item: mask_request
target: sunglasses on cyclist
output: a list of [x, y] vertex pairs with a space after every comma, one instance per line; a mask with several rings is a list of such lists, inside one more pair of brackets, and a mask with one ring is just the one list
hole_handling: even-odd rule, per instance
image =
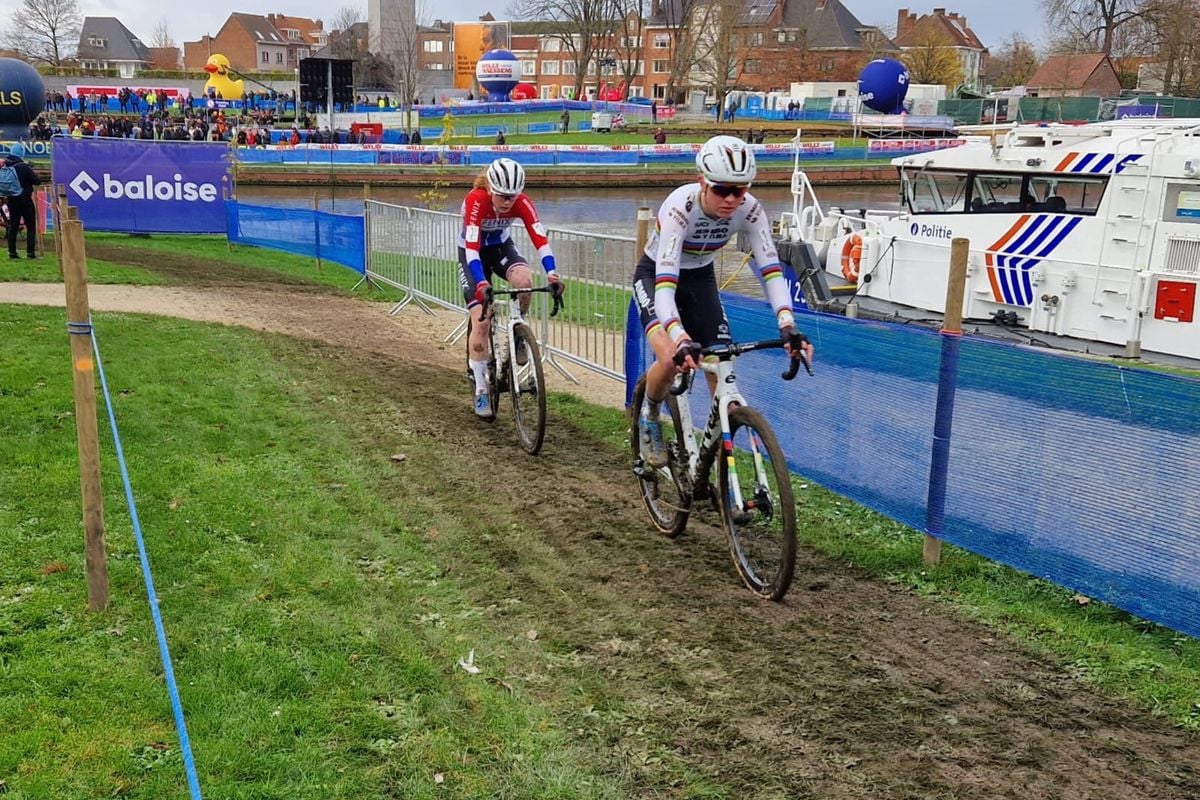
[[742, 198], [748, 190], [749, 186], [739, 185], [709, 184], [709, 188], [720, 198], [727, 198], [732, 196], [738, 198]]
[[518, 195], [512, 194], [505, 194], [497, 193], [493, 192], [493, 196], [498, 200], [505, 202], [514, 202]]

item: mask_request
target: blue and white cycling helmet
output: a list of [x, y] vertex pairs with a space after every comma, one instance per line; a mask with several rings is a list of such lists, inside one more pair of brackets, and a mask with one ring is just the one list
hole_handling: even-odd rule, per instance
[[503, 195], [517, 195], [523, 191], [525, 184], [525, 172], [519, 163], [509, 158], [501, 158], [492, 162], [489, 166], [486, 173], [488, 185], [492, 192]]
[[711, 138], [703, 144], [696, 157], [697, 169], [708, 183], [731, 184], [751, 184], [756, 176], [756, 166], [754, 154], [747, 144], [736, 136], [720, 135]]

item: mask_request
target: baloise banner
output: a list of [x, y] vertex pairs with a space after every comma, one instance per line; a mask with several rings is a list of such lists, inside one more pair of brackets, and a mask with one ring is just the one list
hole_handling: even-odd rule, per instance
[[108, 139], [81, 139], [55, 137], [52, 159], [52, 175], [55, 186], [66, 186], [69, 203], [78, 207], [80, 218], [88, 230], [173, 233], [224, 233], [226, 229], [224, 201], [230, 182], [231, 159], [229, 146], [221, 143]]

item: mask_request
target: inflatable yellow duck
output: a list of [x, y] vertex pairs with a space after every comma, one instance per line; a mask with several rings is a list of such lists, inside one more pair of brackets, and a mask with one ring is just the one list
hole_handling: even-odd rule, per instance
[[243, 80], [232, 80], [228, 74], [230, 67], [228, 59], [223, 54], [212, 54], [207, 61], [203, 69], [211, 75], [204, 86], [204, 93], [208, 94], [210, 89], [215, 90], [222, 99], [240, 99], [243, 92]]

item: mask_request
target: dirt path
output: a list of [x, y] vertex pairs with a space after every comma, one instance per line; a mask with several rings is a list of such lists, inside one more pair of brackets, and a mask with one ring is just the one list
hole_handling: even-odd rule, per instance
[[[1063, 671], [986, 628], [961, 620], [938, 603], [865, 578], [851, 567], [802, 550], [796, 587], [781, 605], [754, 601], [731, 574], [720, 533], [703, 514], [678, 541], [650, 536], [622, 452], [558, 419], [552, 420], [544, 453], [537, 459], [513, 458], [513, 437], [501, 419], [494, 443], [469, 424], [459, 363], [462, 345], [440, 342], [457, 319], [431, 318], [411, 309], [389, 318], [387, 307], [324, 291], [248, 284], [219, 287], [198, 281], [185, 288], [92, 287], [93, 310], [164, 314], [284, 333], [308, 341], [314, 355], [381, 397], [405, 380], [420, 388], [394, 398], [413, 435], [437, 437], [447, 455], [443, 479], [423, 489], [467, 513], [456, 454], [473, 448], [488, 463], [495, 485], [521, 488], [477, 510], [480, 536], [446, 555], [482, 606], [499, 584], [525, 600], [505, 621], [518, 630], [536, 626], [564, 671], [605, 678], [590, 697], [558, 697], [552, 675], [523, 683], [579, 719], [578, 735], [602, 737], [612, 748], [615, 768], [631, 772], [644, 797], [690, 797], [689, 786], [663, 782], [661, 757], [687, 764], [698, 782], [707, 776], [741, 798], [1054, 798], [1064, 800], [1182, 800], [1200, 797], [1200, 743], [1152, 716], [1082, 687]], [[61, 286], [0, 284], [0, 302], [62, 305]], [[364, 429], [364, 443], [385, 459], [396, 438]], [[599, 380], [586, 394], [609, 403], [620, 396], [613, 385]], [[516, 518], [535, 531], [533, 539], [512, 539], [502, 534]], [[635, 716], [607, 717], [604, 698], [619, 699]]]
[[[371, 302], [320, 291], [266, 287], [261, 284], [234, 286], [207, 285], [202, 281], [191, 287], [140, 287], [120, 285], [93, 285], [88, 289], [92, 312], [144, 313], [239, 326], [317, 340], [391, 358], [402, 358], [449, 369], [458, 369], [464, 349], [461, 339], [445, 342], [464, 318], [458, 314], [443, 311], [431, 316], [411, 304], [393, 317], [388, 315], [392, 304]], [[624, 403], [624, 388], [616, 382], [574, 367], [570, 371], [579, 383], [573, 383], [548, 366], [545, 372], [550, 389], [572, 392], [594, 403], [616, 407]], [[64, 290], [61, 284], [0, 283], [0, 303], [64, 306]]]

